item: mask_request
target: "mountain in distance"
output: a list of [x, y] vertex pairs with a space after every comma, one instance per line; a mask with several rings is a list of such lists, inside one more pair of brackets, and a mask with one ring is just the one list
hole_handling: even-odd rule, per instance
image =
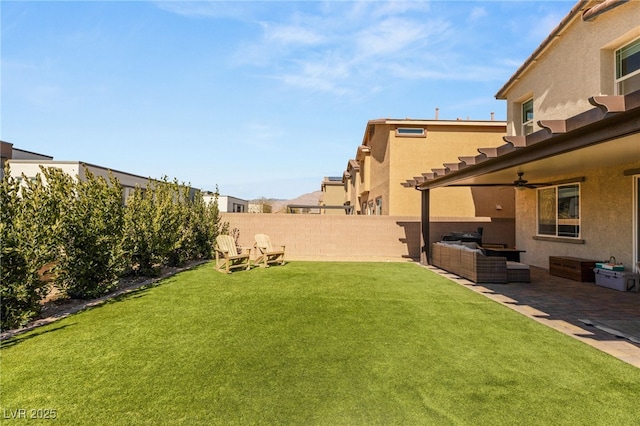
[[286, 213], [286, 206], [292, 204], [317, 206], [322, 196], [322, 191], [318, 190], [313, 192], [304, 194], [297, 197], [293, 199], [288, 200], [276, 199], [269, 199], [263, 198], [255, 200], [252, 200], [252, 202], [264, 202], [272, 206], [272, 213]]

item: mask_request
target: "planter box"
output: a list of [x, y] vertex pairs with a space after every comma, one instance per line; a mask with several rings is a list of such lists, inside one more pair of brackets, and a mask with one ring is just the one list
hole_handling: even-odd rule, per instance
[[620, 291], [639, 291], [640, 282], [639, 284], [640, 275], [626, 272], [614, 271], [597, 268], [594, 268], [596, 285], [613, 289]]

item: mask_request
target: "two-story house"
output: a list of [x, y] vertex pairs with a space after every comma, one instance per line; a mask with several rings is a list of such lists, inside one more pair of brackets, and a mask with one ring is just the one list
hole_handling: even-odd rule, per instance
[[[420, 216], [421, 202], [419, 194], [413, 190], [413, 185], [406, 185], [406, 175], [414, 176], [416, 180], [422, 180], [425, 166], [440, 167], [449, 158], [451, 152], [458, 152], [464, 155], [475, 155], [479, 146], [497, 146], [503, 143], [506, 127], [505, 121], [453, 120], [380, 119], [368, 121], [361, 144], [357, 150], [355, 160], [350, 160], [343, 175], [347, 201], [355, 208], [354, 213], [368, 215]], [[513, 217], [513, 194], [507, 191], [484, 190], [484, 193], [463, 187], [446, 189], [440, 192], [433, 201], [432, 217], [466, 218], [485, 216]]]
[[318, 204], [323, 207], [321, 210], [321, 214], [337, 215], [344, 215], [350, 212], [348, 205], [345, 205], [345, 189], [342, 177], [336, 177], [330, 176], [324, 178], [321, 184], [321, 197]]
[[[599, 1], [578, 1], [567, 15], [497, 93], [496, 97], [507, 101], [507, 134], [504, 144], [493, 150], [483, 150], [474, 158], [460, 157], [455, 166], [430, 176], [416, 187], [422, 192], [423, 204], [427, 206], [433, 190], [456, 185], [475, 187], [504, 185], [516, 187], [516, 246], [525, 251], [521, 257], [525, 263], [548, 269], [550, 256], [570, 256], [603, 261], [613, 256], [630, 271], [639, 269], [640, 253], [640, 2], [615, 0]], [[429, 213], [422, 210], [424, 250], [428, 251], [433, 237], [429, 231]]]

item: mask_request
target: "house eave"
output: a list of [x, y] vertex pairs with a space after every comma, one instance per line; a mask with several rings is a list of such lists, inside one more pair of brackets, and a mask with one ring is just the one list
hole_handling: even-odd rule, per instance
[[[407, 180], [407, 184], [416, 184], [416, 189], [423, 190], [456, 185], [470, 185], [480, 183], [490, 183], [488, 175], [530, 163], [538, 162], [565, 154], [597, 146], [610, 141], [622, 139], [640, 133], [640, 90], [625, 96], [622, 100], [611, 97], [591, 97], [590, 102], [597, 107], [563, 121], [551, 122], [541, 122], [543, 129], [525, 137], [505, 137], [506, 144], [491, 151], [479, 149], [480, 154], [474, 157], [460, 157], [456, 167], [447, 167], [440, 169], [433, 169], [433, 173], [423, 174], [426, 178], [423, 182], [416, 182], [415, 178]], [[630, 161], [637, 157], [637, 140], [625, 142], [625, 145], [614, 153], [619, 158]], [[599, 154], [606, 156], [608, 150], [598, 150]]]

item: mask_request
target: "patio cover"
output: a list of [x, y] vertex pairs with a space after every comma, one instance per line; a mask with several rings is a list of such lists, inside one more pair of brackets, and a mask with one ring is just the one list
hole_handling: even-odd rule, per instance
[[[624, 96], [595, 96], [588, 99], [594, 108], [564, 120], [550, 120], [538, 121], [541, 130], [526, 136], [506, 136], [504, 145], [493, 148], [479, 148], [477, 156], [459, 157], [457, 163], [448, 163], [405, 182], [404, 186], [413, 186], [422, 192], [422, 263], [428, 263], [430, 234], [429, 209], [429, 190], [441, 187], [510, 184], [515, 180], [518, 172], [523, 172], [527, 181], [551, 184], [567, 183], [549, 181], [549, 176], [561, 174], [580, 174], [582, 170], [626, 164], [631, 160], [640, 158], [640, 90]], [[640, 173], [638, 169], [624, 171], [629, 175]]]

